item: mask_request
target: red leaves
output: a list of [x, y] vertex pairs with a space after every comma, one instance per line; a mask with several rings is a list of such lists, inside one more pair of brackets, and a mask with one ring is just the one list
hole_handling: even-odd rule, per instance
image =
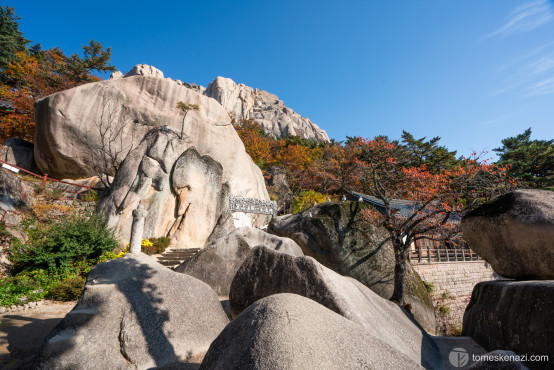
[[[507, 176], [507, 168], [490, 163], [486, 160], [479, 161], [476, 152], [453, 168], [431, 171], [423, 164], [415, 166], [405, 159], [398, 145], [383, 138], [365, 139], [359, 138], [358, 143], [361, 155], [356, 164], [360, 167], [362, 175], [363, 191], [384, 201], [385, 210], [381, 219], [370, 212], [366, 212], [366, 218], [374, 220], [381, 220], [383, 225], [398, 234], [411, 236], [432, 230], [444, 230], [458, 228], [460, 215], [467, 210], [492, 197], [513, 188], [515, 182]], [[401, 213], [396, 207], [395, 200], [411, 200], [411, 210], [406, 208]], [[456, 220], [452, 220], [452, 214], [458, 214]]]

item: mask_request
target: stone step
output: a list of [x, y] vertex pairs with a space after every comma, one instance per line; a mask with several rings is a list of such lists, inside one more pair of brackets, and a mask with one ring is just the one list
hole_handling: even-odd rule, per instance
[[157, 258], [159, 259], [163, 259], [174, 260], [178, 259], [181, 260], [185, 260], [190, 258], [194, 256], [194, 255], [162, 255]]
[[162, 260], [158, 260], [159, 263], [167, 267], [171, 266], [175, 266], [180, 264], [185, 261], [172, 261]]
[[172, 248], [157, 257], [158, 262], [163, 265], [171, 269], [173, 269], [193, 256], [201, 249], [198, 248]]
[[194, 255], [198, 252], [165, 252], [161, 254], [164, 255]]

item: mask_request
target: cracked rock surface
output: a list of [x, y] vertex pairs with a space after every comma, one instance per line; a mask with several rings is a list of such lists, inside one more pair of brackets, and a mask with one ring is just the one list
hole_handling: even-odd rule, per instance
[[89, 274], [83, 294], [75, 307], [47, 337], [41, 347], [35, 364], [38, 369], [144, 369], [180, 362], [186, 362], [202, 357], [213, 340], [229, 322], [215, 293], [208, 285], [190, 276], [173, 272], [142, 253], [139, 257], [129, 254], [121, 258], [102, 263], [94, 267]]

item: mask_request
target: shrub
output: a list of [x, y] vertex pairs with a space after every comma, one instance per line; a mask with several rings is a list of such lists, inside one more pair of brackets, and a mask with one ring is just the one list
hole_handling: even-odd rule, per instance
[[64, 194], [63, 190], [59, 189], [50, 189], [46, 191], [45, 190], [44, 195], [47, 200], [57, 200], [61, 199], [64, 195]]
[[297, 197], [294, 197], [293, 202], [293, 213], [301, 212], [306, 209], [311, 207], [315, 203], [319, 204], [327, 201], [327, 195], [317, 192], [313, 190], [307, 190], [309, 191], [304, 191], [300, 193]]
[[27, 237], [26, 243], [16, 240], [11, 245], [8, 252], [8, 258], [14, 265], [16, 271], [56, 268], [69, 268], [74, 263], [79, 261], [96, 259], [104, 253], [117, 248], [117, 242], [114, 237], [113, 231], [107, 228], [107, 222], [105, 218], [95, 213], [85, 213], [87, 214], [74, 215], [62, 220], [44, 224], [40, 224], [33, 219], [29, 219], [22, 222], [22, 227]]
[[20, 273], [15, 276], [8, 277], [0, 280], [0, 306], [20, 305], [28, 302], [37, 301], [45, 298], [54, 287], [60, 282], [79, 273], [79, 269], [73, 267], [68, 269], [52, 269], [46, 270], [40, 269], [32, 271], [27, 271]]
[[51, 221], [54, 219], [59, 219], [67, 217], [71, 215], [75, 211], [73, 207], [70, 207], [63, 205], [51, 203], [35, 203], [31, 208], [38, 219], [40, 221], [44, 222]]
[[163, 253], [171, 243], [171, 239], [167, 237], [161, 237], [157, 238], [150, 238], [147, 240], [151, 242], [151, 246], [146, 246], [143, 244], [141, 244], [142, 248], [142, 252], [143, 252], [148, 255], [159, 254]]
[[450, 313], [450, 309], [448, 307], [440, 305], [438, 308], [439, 311], [441, 315], [446, 316]]
[[60, 301], [68, 301], [77, 300], [81, 295], [85, 285], [85, 279], [80, 276], [76, 276], [65, 280], [57, 284], [52, 290], [52, 299]]
[[91, 190], [87, 192], [80, 195], [80, 199], [85, 202], [96, 202], [99, 200], [99, 196], [97, 192], [95, 190]]
[[432, 283], [425, 281], [423, 281], [424, 284], [426, 289], [429, 293], [433, 293], [434, 291], [434, 285]]

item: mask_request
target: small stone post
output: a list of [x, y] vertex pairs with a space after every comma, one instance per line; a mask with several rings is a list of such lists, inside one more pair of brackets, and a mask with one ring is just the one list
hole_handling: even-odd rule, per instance
[[140, 205], [132, 212], [133, 216], [133, 221], [131, 230], [130, 245], [129, 250], [132, 254], [136, 255], [140, 255], [141, 251], [141, 245], [144, 229], [144, 224], [147, 211], [143, 208], [142, 204], [138, 204]]

